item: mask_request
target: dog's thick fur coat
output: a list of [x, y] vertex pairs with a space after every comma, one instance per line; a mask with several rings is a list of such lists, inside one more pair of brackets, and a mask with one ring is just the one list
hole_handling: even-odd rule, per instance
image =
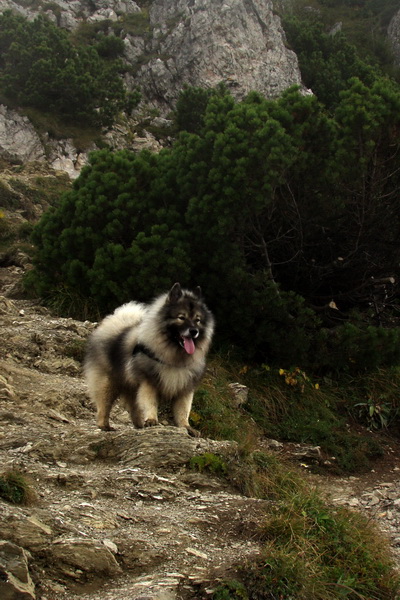
[[188, 423], [195, 388], [202, 377], [205, 367], [205, 358], [210, 345], [214, 329], [214, 318], [202, 300], [200, 287], [194, 291], [182, 290], [179, 284], [175, 284], [169, 292], [157, 298], [149, 305], [132, 302], [125, 304], [103, 320], [89, 338], [84, 370], [90, 396], [97, 406], [97, 425], [104, 430], [110, 430], [110, 414], [112, 406], [118, 397], [122, 399], [130, 413], [133, 424], [139, 428], [158, 424], [158, 402], [171, 403], [175, 425], [186, 428], [191, 435], [199, 435]]

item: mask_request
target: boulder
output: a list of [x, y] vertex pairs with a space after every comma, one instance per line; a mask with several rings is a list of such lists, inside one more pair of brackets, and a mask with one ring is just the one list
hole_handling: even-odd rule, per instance
[[30, 576], [28, 564], [29, 555], [24, 549], [6, 540], [0, 540], [0, 596], [2, 600], [35, 600], [35, 587]]
[[29, 119], [25, 116], [20, 115], [19, 113], [3, 105], [0, 105], [0, 157], [6, 160], [16, 163], [22, 163], [36, 161], [45, 161], [45, 156], [44, 148], [39, 137]]

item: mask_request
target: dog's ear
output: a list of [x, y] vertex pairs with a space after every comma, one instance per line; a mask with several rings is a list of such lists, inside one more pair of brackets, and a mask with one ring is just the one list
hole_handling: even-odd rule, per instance
[[180, 284], [181, 283], [176, 282], [173, 286], [169, 292], [167, 298], [167, 302], [170, 303], [177, 303], [182, 296], [182, 290]]
[[202, 291], [200, 286], [197, 286], [193, 291], [195, 296], [200, 300], [202, 300], [203, 296], [202, 295]]

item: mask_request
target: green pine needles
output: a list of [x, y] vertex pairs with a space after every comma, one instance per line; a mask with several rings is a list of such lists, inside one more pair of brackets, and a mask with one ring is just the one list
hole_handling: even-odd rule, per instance
[[44, 215], [31, 237], [37, 247], [34, 270], [28, 274], [27, 284], [53, 305], [75, 308], [74, 317], [91, 306], [96, 317], [133, 298], [146, 301], [178, 280], [188, 286], [200, 284], [217, 318], [220, 341], [244, 348], [247, 357], [289, 368], [299, 364], [303, 369], [351, 373], [400, 362], [400, 342], [396, 299], [400, 254], [398, 239], [400, 220], [398, 156], [400, 152], [400, 89], [394, 83], [378, 78], [369, 86], [353, 78], [332, 116], [314, 96], [304, 96], [294, 87], [272, 102], [255, 93], [238, 103], [222, 86], [206, 94], [185, 90], [179, 107], [183, 117], [176, 121], [193, 132], [182, 131], [174, 146], [157, 154], [102, 150], [94, 154], [69, 193]]
[[125, 69], [119, 57], [123, 50], [122, 40], [113, 36], [98, 37], [93, 45], [74, 44], [69, 34], [64, 30], [54, 25], [45, 17], [40, 15], [33, 22], [6, 10], [0, 17], [0, 85], [9, 104], [38, 109], [59, 116], [63, 121], [87, 127], [110, 126], [120, 110], [131, 110], [140, 98], [136, 95], [127, 93], [121, 76]]

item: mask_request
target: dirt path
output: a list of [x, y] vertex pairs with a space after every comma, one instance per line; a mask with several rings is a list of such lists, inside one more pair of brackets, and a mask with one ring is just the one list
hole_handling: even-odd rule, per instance
[[[185, 467], [191, 456], [207, 452], [234, 452], [234, 443], [190, 438], [185, 430], [164, 426], [139, 431], [132, 428], [125, 413], [117, 409], [114, 419], [118, 431], [106, 433], [96, 429], [93, 408], [88, 401], [79, 362], [74, 358], [94, 325], [67, 319], [55, 319], [44, 309], [30, 302], [0, 297], [0, 461], [2, 469], [18, 469], [30, 477], [38, 497], [31, 506], [20, 508], [1, 502], [0, 523], [1, 537], [28, 551], [29, 574], [33, 579], [30, 598], [48, 600], [120, 600], [179, 600], [196, 597], [198, 583], [209, 579], [210, 573], [221, 576], [227, 566], [261, 552], [256, 533], [270, 502], [243, 497], [220, 479], [190, 471]], [[305, 471], [305, 476], [328, 494], [335, 503], [348, 505], [371, 516], [390, 537], [394, 553], [400, 565], [400, 456], [398, 446], [391, 444], [391, 449], [371, 473], [358, 477], [315, 477]]]

